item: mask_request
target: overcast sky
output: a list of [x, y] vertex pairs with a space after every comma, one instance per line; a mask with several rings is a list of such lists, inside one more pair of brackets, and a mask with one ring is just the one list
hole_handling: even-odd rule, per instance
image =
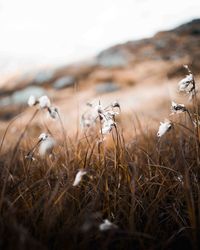
[[94, 55], [102, 49], [117, 43], [141, 38], [150, 36], [158, 31], [172, 28], [186, 21], [200, 17], [200, 0], [191, 0], [187, 1], [179, 0], [82, 0], [0, 0], [0, 59], [1, 63], [7, 60], [9, 63], [13, 63], [23, 61], [34, 61], [40, 63], [59, 63], [75, 61], [87, 57]]

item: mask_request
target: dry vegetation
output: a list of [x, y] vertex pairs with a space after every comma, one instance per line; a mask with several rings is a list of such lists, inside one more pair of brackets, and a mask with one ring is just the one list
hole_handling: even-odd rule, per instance
[[[31, 123], [41, 111], [37, 109], [28, 123], [12, 136], [10, 132], [16, 118], [12, 121], [2, 136], [0, 166], [0, 212], [0, 249], [142, 249], [185, 249], [198, 249], [199, 245], [200, 209], [200, 156], [199, 127], [192, 122], [199, 119], [196, 91], [193, 100], [187, 112], [171, 115], [172, 129], [160, 138], [156, 137], [156, 130], [146, 129], [145, 124], [141, 124], [136, 115], [132, 118], [132, 127], [122, 126], [123, 114], [117, 118], [117, 126], [113, 127], [110, 134], [106, 136], [106, 140], [102, 140], [103, 135], [99, 132], [99, 128], [95, 129], [88, 128], [84, 133], [77, 132], [75, 136], [68, 136], [63, 128], [62, 120], [58, 119], [57, 127], [60, 128], [60, 134], [52, 135], [58, 141], [52, 152], [44, 157], [39, 156], [36, 149], [34, 161], [24, 158], [37, 142], [33, 140], [33, 135], [38, 135], [42, 132]], [[104, 231], [99, 230], [99, 226], [106, 218], [117, 226]], [[80, 168], [87, 172], [78, 185], [73, 186], [74, 179]], [[43, 130], [51, 134], [48, 128], [43, 125]], [[99, 121], [96, 126], [101, 126]]]

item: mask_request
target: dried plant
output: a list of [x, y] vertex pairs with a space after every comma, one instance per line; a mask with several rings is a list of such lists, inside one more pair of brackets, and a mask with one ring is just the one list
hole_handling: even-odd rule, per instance
[[[100, 102], [96, 105], [89, 104], [89, 112], [91, 119], [86, 118], [87, 112], [83, 116], [83, 120], [90, 131], [91, 125], [98, 128], [89, 136], [84, 132], [67, 138], [65, 127], [58, 111], [46, 97], [41, 99], [29, 98], [29, 106], [35, 106], [39, 107], [26, 125], [22, 128], [22, 132], [14, 137], [9, 131], [15, 121], [11, 121], [2, 137], [0, 168], [0, 191], [0, 232], [2, 249], [75, 249], [179, 249], [184, 244], [186, 249], [198, 249], [200, 245], [199, 237], [200, 215], [199, 146], [199, 129], [198, 96], [195, 90], [193, 98], [193, 105], [178, 104], [172, 101], [172, 114], [183, 113], [187, 115], [170, 116], [170, 120], [162, 121], [156, 137], [154, 129], [144, 130], [143, 126], [135, 114], [133, 118], [135, 131], [116, 119], [121, 107], [118, 102], [113, 103], [107, 107], [103, 107]], [[40, 134], [39, 138], [30, 137], [28, 131], [35, 128], [32, 122], [41, 108], [48, 112], [52, 118], [59, 118], [62, 137], [57, 143], [57, 134], [53, 135], [47, 129], [45, 133]], [[188, 76], [179, 86], [182, 90], [186, 88], [192, 91], [196, 89], [194, 78], [189, 71]], [[102, 143], [107, 133], [111, 134], [109, 143]], [[48, 157], [52, 150], [55, 157]], [[174, 129], [167, 133], [171, 129], [173, 124]]]

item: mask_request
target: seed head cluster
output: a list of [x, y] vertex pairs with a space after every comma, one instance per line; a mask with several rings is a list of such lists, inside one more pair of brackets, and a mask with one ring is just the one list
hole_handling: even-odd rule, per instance
[[105, 135], [109, 134], [112, 130], [113, 127], [116, 127], [116, 123], [115, 119], [117, 115], [119, 115], [118, 109], [119, 110], [120, 110], [120, 106], [119, 102], [115, 101], [108, 106], [107, 107], [103, 107], [100, 102], [98, 104], [88, 103], [87, 104], [90, 108], [90, 110], [82, 115], [81, 123], [83, 127], [91, 127], [95, 125], [99, 120], [101, 125], [100, 134], [101, 132], [104, 136]]
[[171, 108], [172, 114], [178, 113], [182, 113], [187, 111], [187, 110], [184, 104], [178, 104], [173, 101], [172, 100]]
[[58, 116], [58, 109], [55, 107], [51, 106], [51, 102], [49, 98], [45, 95], [40, 97], [37, 99], [35, 96], [31, 95], [28, 99], [28, 101], [27, 102], [30, 107], [38, 105], [39, 108], [42, 109], [46, 109], [48, 112], [51, 118], [56, 119]]

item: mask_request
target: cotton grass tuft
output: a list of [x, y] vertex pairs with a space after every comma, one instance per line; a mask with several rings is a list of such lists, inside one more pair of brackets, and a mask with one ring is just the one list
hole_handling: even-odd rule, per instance
[[158, 129], [157, 136], [160, 137], [161, 137], [172, 128], [172, 123], [170, 121], [166, 120], [165, 122], [160, 122], [159, 131]]
[[117, 229], [118, 227], [107, 219], [106, 219], [103, 221], [104, 222], [99, 225], [99, 230], [101, 231], [105, 231], [113, 229]]
[[87, 171], [83, 170], [79, 170], [79, 171], [76, 175], [74, 182], [73, 181], [73, 186], [77, 186], [81, 181], [83, 176], [87, 174]]

